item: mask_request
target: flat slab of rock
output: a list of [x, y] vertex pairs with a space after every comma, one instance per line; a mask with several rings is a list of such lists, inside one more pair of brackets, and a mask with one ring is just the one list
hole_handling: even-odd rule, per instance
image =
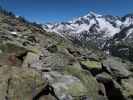
[[125, 68], [127, 68], [125, 64], [120, 61], [120, 60], [116, 58], [110, 58], [112, 57], [108, 58], [107, 59], [103, 61], [103, 67], [113, 76], [117, 78], [125, 78], [130, 76], [131, 74], [132, 73]]
[[102, 69], [101, 63], [100, 62], [87, 60], [88, 61], [81, 61], [81, 64], [85, 66], [89, 69]]

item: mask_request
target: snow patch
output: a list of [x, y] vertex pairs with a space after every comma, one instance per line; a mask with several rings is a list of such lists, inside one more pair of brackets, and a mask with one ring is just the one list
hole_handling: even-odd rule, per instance
[[15, 31], [11, 31], [13, 32], [9, 32], [14, 35], [19, 34]]

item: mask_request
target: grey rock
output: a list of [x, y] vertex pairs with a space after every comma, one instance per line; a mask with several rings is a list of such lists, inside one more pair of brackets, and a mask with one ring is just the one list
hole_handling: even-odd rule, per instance
[[119, 59], [112, 57], [108, 57], [107, 59], [103, 61], [103, 66], [113, 77], [120, 78], [125, 78], [130, 76], [131, 74], [131, 72], [127, 70], [125, 64], [120, 61]]

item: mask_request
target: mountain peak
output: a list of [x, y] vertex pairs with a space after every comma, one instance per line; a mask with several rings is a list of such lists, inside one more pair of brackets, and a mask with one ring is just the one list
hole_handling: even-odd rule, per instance
[[86, 17], [91, 16], [98, 17], [103, 16], [92, 11], [90, 11], [86, 16]]

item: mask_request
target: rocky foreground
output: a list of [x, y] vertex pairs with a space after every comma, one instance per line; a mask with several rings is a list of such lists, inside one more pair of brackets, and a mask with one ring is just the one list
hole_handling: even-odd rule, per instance
[[84, 48], [78, 45], [73, 43], [69, 40], [58, 35], [54, 33], [49, 33], [43, 30], [40, 26], [26, 21], [20, 17], [16, 17], [10, 13], [1, 11], [0, 14], [0, 100], [133, 100], [133, 63], [127, 60], [111, 56], [106, 54], [100, 50], [91, 48], [91, 49]]

